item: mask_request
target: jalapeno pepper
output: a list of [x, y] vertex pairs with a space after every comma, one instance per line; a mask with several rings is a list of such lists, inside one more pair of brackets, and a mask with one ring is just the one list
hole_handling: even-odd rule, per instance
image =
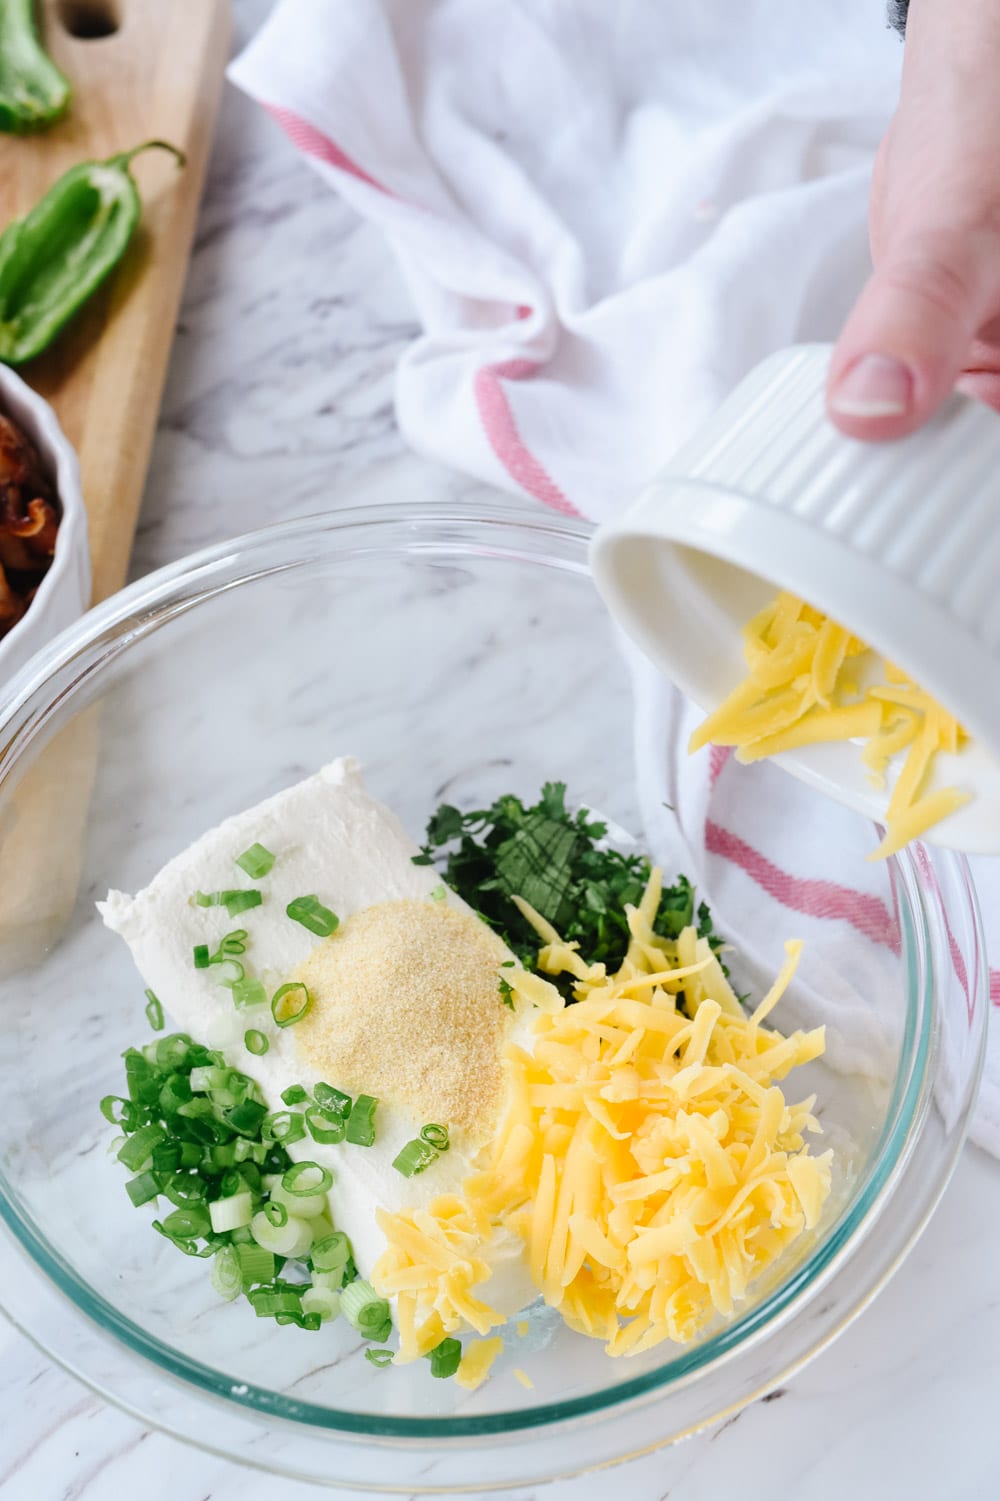
[[141, 216], [141, 198], [129, 165], [137, 153], [154, 148], [169, 150], [183, 166], [185, 156], [166, 141], [151, 141], [101, 162], [80, 163], [64, 174], [26, 217], [11, 222], [0, 238], [0, 360], [12, 365], [22, 364], [42, 352], [118, 263]]
[[64, 113], [70, 98], [70, 84], [43, 50], [35, 29], [32, 0], [0, 0], [0, 131], [18, 133], [44, 128]]

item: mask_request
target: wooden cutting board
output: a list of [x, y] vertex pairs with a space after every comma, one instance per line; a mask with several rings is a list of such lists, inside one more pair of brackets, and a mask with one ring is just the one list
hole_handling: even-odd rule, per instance
[[180, 171], [168, 153], [150, 152], [132, 164], [143, 201], [142, 221], [119, 267], [51, 350], [18, 372], [54, 406], [66, 435], [79, 454], [89, 523], [94, 603], [118, 589], [125, 580], [228, 55], [231, 25], [229, 0], [36, 0], [45, 47], [72, 83], [73, 97], [66, 119], [33, 137], [0, 136], [0, 214], [25, 213], [67, 168], [83, 160], [101, 159], [151, 138], [165, 138], [187, 154], [187, 166]]
[[[187, 154], [187, 165], [179, 171], [169, 153], [144, 154], [132, 167], [143, 201], [142, 221], [117, 269], [50, 350], [18, 372], [51, 403], [79, 457], [88, 516], [94, 603], [116, 591], [125, 581], [222, 85], [231, 29], [229, 0], [36, 0], [46, 48], [71, 81], [74, 95], [66, 118], [36, 137], [0, 136], [0, 220], [27, 212], [67, 168], [83, 160], [101, 159], [153, 138], [167, 139]], [[0, 979], [39, 962], [55, 943], [76, 902], [89, 797], [99, 753], [99, 706], [78, 715], [46, 745], [1, 810], [0, 865], [19, 878], [0, 882]]]

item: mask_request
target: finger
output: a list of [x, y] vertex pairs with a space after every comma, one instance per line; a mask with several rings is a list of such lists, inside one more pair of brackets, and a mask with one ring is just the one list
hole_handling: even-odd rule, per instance
[[982, 370], [965, 372], [957, 381], [956, 386], [958, 390], [1000, 411], [1000, 373]]
[[983, 320], [990, 274], [989, 238], [976, 233], [948, 232], [911, 236], [892, 245], [865, 288], [838, 341], [831, 364], [827, 400], [830, 418], [843, 432], [859, 438], [884, 439], [901, 436], [919, 427], [949, 394], [966, 361], [977, 328]]

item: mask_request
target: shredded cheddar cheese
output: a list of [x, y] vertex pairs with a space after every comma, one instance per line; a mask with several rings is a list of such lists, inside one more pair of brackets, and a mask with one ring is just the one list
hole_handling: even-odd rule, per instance
[[638, 908], [626, 908], [631, 939], [625, 960], [615, 975], [587, 962], [524, 902], [518, 904], [541, 938], [539, 971], [573, 975], [575, 1004], [567, 1006], [544, 974], [505, 970], [517, 1007], [533, 1006], [544, 989], [544, 1005], [534, 1012], [532, 1051], [507, 1045], [508, 1105], [485, 1167], [465, 1183], [462, 1196], [440, 1196], [427, 1209], [378, 1214], [388, 1245], [371, 1278], [381, 1294], [397, 1298], [401, 1361], [416, 1359], [444, 1336], [467, 1326], [482, 1335], [506, 1321], [488, 1305], [488, 1247], [496, 1237], [515, 1235], [523, 1242], [534, 1285], [573, 1329], [604, 1341], [609, 1355], [636, 1353], [667, 1339], [687, 1343], [717, 1314], [731, 1314], [756, 1278], [817, 1222], [831, 1183], [831, 1153], [813, 1157], [804, 1136], [820, 1129], [812, 1113], [813, 1097], [789, 1104], [779, 1084], [793, 1067], [819, 1057], [824, 1047], [823, 1028], [783, 1035], [763, 1025], [794, 975], [802, 944], [789, 942], [785, 964], [770, 991], [748, 1018], [707, 941], [690, 926], [675, 941], [659, 937], [651, 927], [660, 899], [661, 873], [655, 870]]
[[454, 1377], [457, 1384], [467, 1390], [474, 1391], [487, 1379], [490, 1370], [502, 1349], [502, 1340], [499, 1336], [474, 1342], [467, 1346]]
[[743, 639], [748, 676], [693, 734], [689, 748], [692, 752], [709, 743], [735, 747], [739, 761], [749, 762], [816, 743], [863, 739], [862, 757], [874, 786], [883, 787], [891, 760], [905, 751], [905, 758], [891, 795], [886, 816], [886, 835], [871, 858], [885, 858], [968, 802], [968, 795], [953, 787], [925, 791], [937, 752], [959, 750], [968, 738], [957, 721], [891, 663], [881, 658], [884, 680], [862, 692], [847, 665], [869, 651], [863, 642], [794, 596], [783, 592], [744, 628]]

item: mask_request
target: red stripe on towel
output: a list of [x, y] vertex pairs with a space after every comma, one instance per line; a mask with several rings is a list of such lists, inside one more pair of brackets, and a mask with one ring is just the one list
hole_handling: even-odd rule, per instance
[[304, 154], [313, 157], [345, 172], [390, 197], [397, 196], [372, 177], [331, 140], [310, 123], [286, 107], [266, 103], [264, 107], [286, 134], [294, 146]]
[[474, 379], [474, 395], [481, 422], [488, 441], [500, 463], [515, 482], [530, 495], [563, 514], [576, 516], [580, 514], [524, 443], [502, 384], [503, 380], [523, 380], [533, 377], [540, 367], [537, 362], [524, 358], [517, 358], [480, 368]]
[[705, 825], [706, 849], [738, 866], [769, 894], [786, 907], [812, 917], [844, 920], [872, 941], [888, 947], [898, 955], [900, 947], [898, 932], [889, 909], [880, 898], [859, 892], [830, 881], [796, 877], [782, 870], [736, 835], [710, 820]]

